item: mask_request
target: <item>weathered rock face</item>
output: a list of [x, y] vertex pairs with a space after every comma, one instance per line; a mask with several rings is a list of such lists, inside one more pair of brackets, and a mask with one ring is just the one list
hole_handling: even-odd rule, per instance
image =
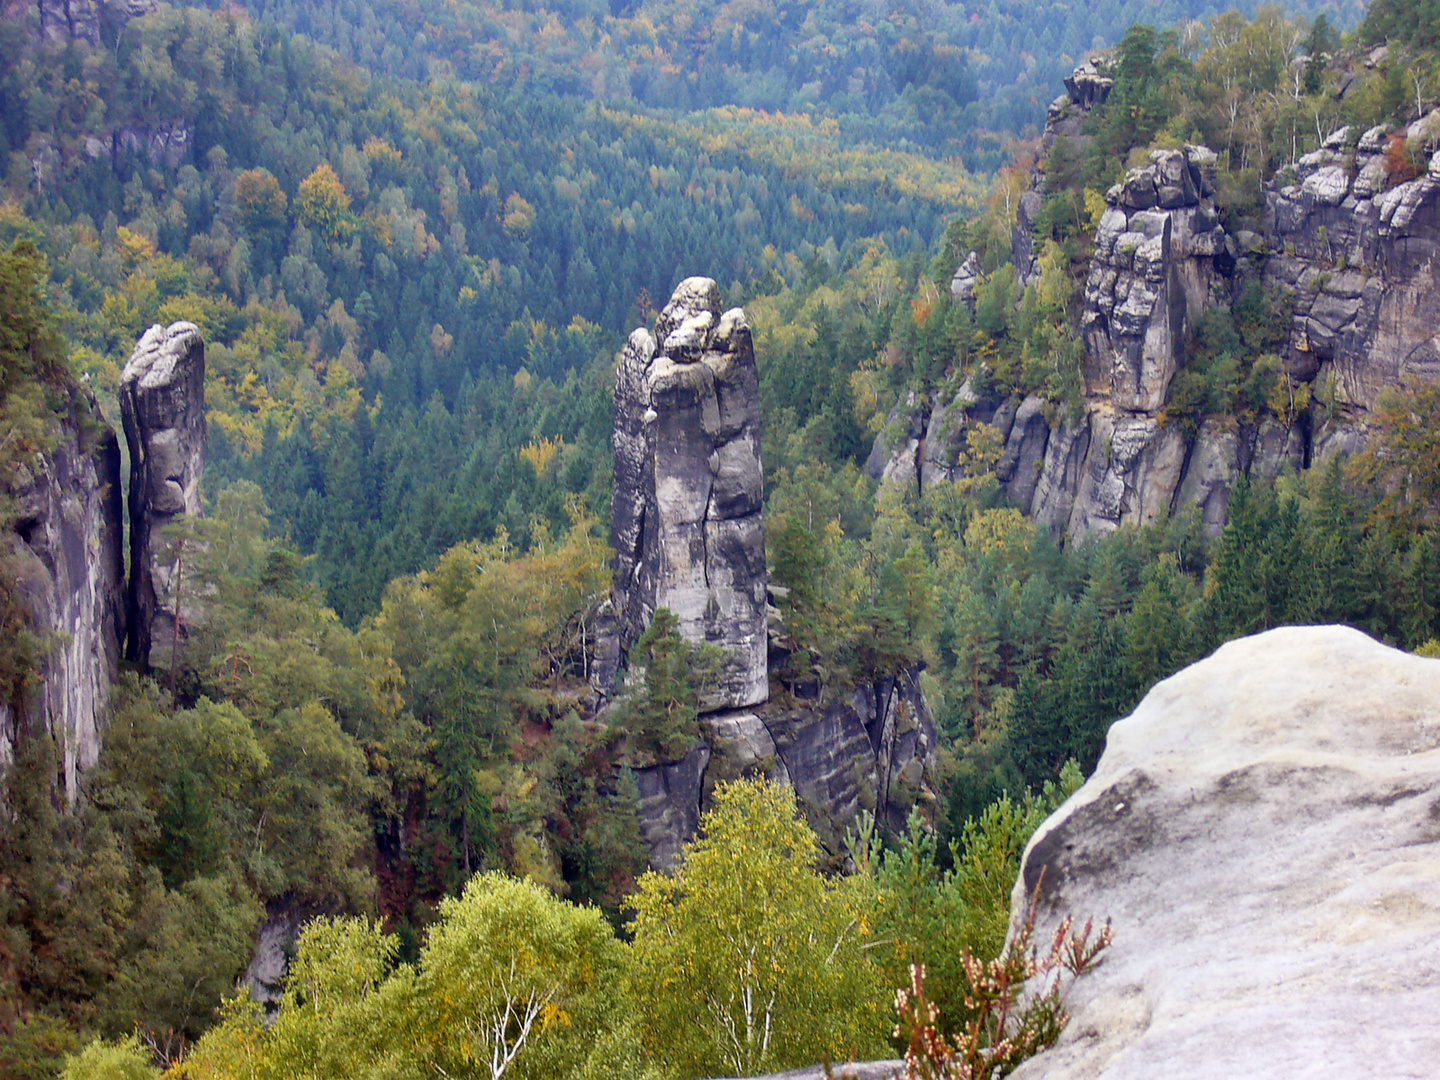
[[901, 831], [912, 806], [935, 801], [934, 757], [939, 739], [914, 671], [858, 689], [841, 701], [784, 708], [769, 700], [769, 609], [761, 506], [762, 484], [758, 379], [750, 332], [740, 309], [721, 313], [718, 286], [708, 278], [684, 280], [657, 321], [656, 333], [635, 330], [621, 355], [616, 376], [612, 540], [616, 553], [612, 607], [614, 631], [598, 644], [596, 668], [602, 692], [615, 686], [620, 661], [662, 605], [674, 610], [686, 639], [721, 646], [728, 660], [722, 684], [702, 705], [702, 741], [679, 760], [636, 770], [641, 826], [655, 866], [672, 867], [718, 783], [757, 773], [793, 786], [827, 849], [839, 855], [844, 831], [862, 809], [872, 811], [883, 829]]
[[1091, 395], [1107, 394], [1116, 409], [1154, 413], [1163, 406], [1173, 375], [1183, 363], [1185, 348], [1196, 318], [1211, 302], [1229, 303], [1228, 280], [1216, 270], [1216, 258], [1226, 259], [1225, 238], [1213, 206], [1215, 154], [1203, 148], [1191, 147], [1183, 151], [1155, 151], [1150, 166], [1133, 171], [1107, 194], [1107, 208], [1098, 227], [1086, 288], [1082, 328], [1087, 344], [1086, 390]]
[[903, 831], [912, 806], [932, 804], [936, 797], [935, 764], [939, 735], [918, 683], [918, 671], [858, 688], [846, 698], [821, 707], [801, 705], [784, 709], [771, 702], [752, 710], [719, 712], [702, 717], [705, 741], [679, 761], [635, 771], [641, 795], [639, 810], [642, 832], [657, 867], [673, 867], [684, 843], [692, 837], [716, 784], [756, 773], [793, 786], [824, 847], [833, 855], [843, 854], [843, 836], [862, 809], [874, 814], [881, 828], [893, 834]]
[[[140, 339], [122, 374], [120, 392], [122, 418], [131, 460], [129, 501], [131, 577], [129, 581], [127, 659], [151, 666], [169, 666], [177, 642], [176, 602], [183, 554], [169, 552], [162, 530], [181, 515], [199, 516], [202, 511], [199, 488], [207, 442], [204, 402], [204, 347], [199, 329], [186, 321], [165, 326], [152, 326]], [[194, 597], [179, 596], [179, 630], [198, 614]]]
[[1361, 424], [1383, 389], [1417, 379], [1440, 378], [1440, 155], [1433, 156], [1426, 174], [1386, 191], [1383, 158], [1387, 130], [1378, 128], [1365, 132], [1349, 151], [1350, 129], [1336, 131], [1319, 150], [1301, 159], [1297, 172], [1301, 183], [1267, 193], [1266, 242], [1270, 255], [1263, 264], [1268, 285], [1294, 291], [1294, 322], [1285, 357], [1288, 372], [1297, 380], [1331, 383], [1351, 422]]
[[1097, 56], [1081, 64], [1065, 82], [1066, 93], [1056, 98], [1048, 108], [1046, 125], [1041, 137], [1040, 158], [1032, 171], [1030, 189], [1021, 195], [1017, 208], [1017, 223], [1012, 238], [1012, 260], [1022, 283], [1027, 283], [1038, 276], [1033, 236], [1033, 223], [1041, 207], [1045, 180], [1044, 163], [1056, 143], [1062, 137], [1081, 147], [1088, 138], [1083, 129], [1084, 121], [1092, 109], [1104, 103], [1114, 81], [1101, 70], [1106, 61]]
[[28, 28], [32, 40], [62, 43], [74, 40], [98, 46], [101, 42], [103, 30], [107, 25], [117, 27], [129, 19], [141, 16], [154, 9], [157, 0], [7, 0], [2, 11], [7, 20]]
[[761, 506], [762, 490], [758, 379], [749, 327], [740, 308], [721, 313], [718, 285], [707, 277], [683, 280], [659, 318], [654, 336], [642, 328], [634, 331], [621, 356], [615, 390], [615, 492], [612, 507], [612, 541], [616, 550], [615, 599], [622, 648], [629, 650], [660, 606], [673, 610], [687, 639], [718, 645], [726, 654], [723, 678], [704, 704], [711, 710], [755, 705], [767, 697], [766, 568]]
[[[984, 422], [997, 428], [1006, 448], [996, 472], [1010, 501], [1066, 539], [1095, 535], [1194, 505], [1212, 534], [1223, 528], [1231, 489], [1240, 474], [1274, 477], [1286, 468], [1303, 469], [1336, 454], [1352, 454], [1366, 443], [1372, 409], [1385, 388], [1440, 376], [1440, 154], [1431, 157], [1427, 173], [1394, 187], [1382, 164], [1390, 130], [1377, 127], [1360, 135], [1342, 128], [1296, 165], [1294, 184], [1266, 190], [1263, 232], [1225, 233], [1214, 208], [1215, 154], [1202, 147], [1160, 151], [1108, 192], [1088, 272], [1080, 323], [1085, 345], [1080, 416], [1035, 398], [995, 400], [971, 392], [910, 401], [891, 418], [907, 417], [912, 437], [896, 446], [878, 442], [866, 469], [875, 478], [926, 485], [953, 481], [966, 426]], [[1273, 416], [1248, 424], [1213, 416], [1183, 431], [1164, 414], [1175, 377], [1184, 368], [1197, 320], [1207, 308], [1227, 308], [1252, 280], [1294, 308], [1291, 330], [1281, 350], [1286, 372], [1311, 402], [1284, 422]], [[1083, 119], [1109, 90], [1102, 63], [1091, 61], [1067, 81], [1067, 95], [1053, 103], [1040, 150], [1045, 155], [1060, 138], [1084, 141]], [[1012, 253], [1022, 280], [1037, 276], [1030, 222], [1041, 206], [1046, 176], [1038, 165], [1019, 207]], [[1439, 112], [1399, 133], [1422, 141], [1440, 130]], [[973, 276], [963, 265], [951, 286], [954, 296], [973, 296]]]
[[1440, 950], [1440, 663], [1385, 648], [1352, 629], [1286, 628], [1235, 642], [1155, 687], [1132, 715], [1114, 725], [1095, 775], [1037, 831], [1026, 852], [1014, 895], [1015, 914], [1038, 887], [1037, 941], [1065, 915], [1113, 920], [1116, 940], [1095, 972], [1076, 983], [1067, 1002], [1072, 1018], [1057, 1046], [1015, 1072], [1017, 1080], [1088, 1078], [1343, 1075], [1430, 1076], [1440, 1050]]
[[122, 649], [124, 618], [120, 455], [117, 441], [87, 390], [70, 388], [68, 416], [61, 425], [59, 445], [23, 473], [12, 493], [18, 513], [14, 532], [3, 539], [9, 547], [33, 631], [48, 645], [41, 669], [42, 682], [26, 716], [17, 716], [0, 704], [0, 768], [12, 760], [16, 741], [34, 729], [50, 733], [61, 749], [65, 795], [72, 803], [78, 795], [80, 775], [99, 758], [102, 716]]

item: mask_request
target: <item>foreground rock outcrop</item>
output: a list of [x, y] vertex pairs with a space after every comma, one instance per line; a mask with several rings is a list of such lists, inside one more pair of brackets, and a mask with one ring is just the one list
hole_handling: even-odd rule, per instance
[[204, 344], [198, 327], [186, 321], [164, 326], [154, 325], [140, 338], [121, 376], [120, 396], [122, 418], [130, 455], [130, 565], [127, 658], [143, 665], [168, 667], [182, 626], [196, 614], [195, 597], [178, 596], [183, 570], [183, 551], [174, 549], [164, 534], [166, 527], [182, 516], [199, 516], [202, 512], [199, 487], [208, 442], [204, 406]]
[[835, 701], [770, 701], [767, 571], [763, 528], [759, 382], [749, 326], [741, 309], [721, 312], [719, 287], [708, 277], [682, 281], [657, 321], [655, 333], [637, 328], [619, 358], [615, 394], [612, 542], [615, 552], [611, 642], [597, 648], [600, 692], [612, 694], [623, 687], [622, 661], [661, 606], [676, 612], [683, 637], [719, 647], [726, 658], [722, 678], [702, 703], [702, 740], [681, 758], [636, 770], [642, 832], [656, 866], [672, 867], [717, 783], [757, 772], [793, 785], [822, 841], [833, 854], [843, 850], [843, 831], [865, 809], [888, 831], [901, 831], [912, 806], [932, 803], [938, 735], [918, 683], [918, 672], [906, 672], [855, 688]]
[[98, 760], [103, 709], [114, 680], [124, 637], [125, 618], [121, 491], [121, 461], [118, 442], [88, 390], [72, 385], [65, 390], [67, 408], [60, 422], [56, 448], [36, 458], [9, 492], [16, 510], [15, 530], [3, 538], [32, 630], [42, 643], [41, 680], [30, 703], [17, 712], [0, 703], [0, 768], [12, 761], [18, 741], [33, 731], [50, 733], [60, 750], [65, 798], [75, 801], [82, 772]]
[[1016, 915], [1038, 889], [1038, 941], [1066, 914], [1113, 919], [1115, 940], [1098, 969], [1074, 985], [1068, 1004], [1073, 1017], [1058, 1044], [1014, 1073], [1018, 1080], [1335, 1076], [1432, 1077], [1440, 1047], [1440, 831], [1440, 661], [1398, 653], [1349, 628], [1285, 628], [1234, 642], [1155, 687], [1131, 716], [1114, 725], [1095, 775], [1037, 831], [1027, 850], [1013, 900]]

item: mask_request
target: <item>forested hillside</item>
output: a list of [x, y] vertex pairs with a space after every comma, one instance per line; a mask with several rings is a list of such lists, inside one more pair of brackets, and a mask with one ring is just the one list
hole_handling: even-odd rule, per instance
[[[293, 28], [372, 69], [394, 71], [417, 79], [440, 71], [495, 86], [682, 111], [734, 107], [835, 118], [840, 138], [916, 148], [962, 160], [972, 169], [993, 169], [1004, 161], [1010, 138], [1039, 123], [1062, 78], [1091, 51], [1107, 48], [1135, 21], [1174, 26], [1217, 15], [1222, 7], [1199, 0], [1173, 0], [1160, 4], [1118, 0], [1097, 4], [1026, 2], [1008, 4], [783, 2], [677, 4], [660, 0], [619, 0], [531, 5], [463, 2], [436, 8], [388, 2], [315, 5], [270, 0], [245, 5], [260, 18]], [[1321, 0], [1294, 6], [1295, 14], [1327, 16], [1334, 26], [1351, 28], [1364, 8], [1358, 0]]]
[[[1020, 848], [1101, 751], [1107, 728], [1157, 681], [1231, 637], [1289, 622], [1342, 621], [1410, 649], [1440, 650], [1435, 386], [1399, 387], [1376, 412], [1369, 447], [1302, 472], [1237, 480], [1222, 530], [1186, 506], [1147, 525], [1065, 544], [1006, 501], [998, 428], [969, 424], [946, 483], [876, 482], [862, 466], [905, 446], [919, 400], [1035, 396], [1054, 420], [1085, 407], [1080, 310], [1107, 190], [1154, 149], [1203, 142], [1218, 153], [1216, 210], [1236, 234], [1260, 230], [1266, 190], [1340, 125], [1387, 127], [1383, 183], [1392, 190], [1424, 173], [1435, 132], [1408, 128], [1440, 101], [1440, 55], [1415, 5], [1377, 0], [1356, 32], [1357, 4], [1248, 17], [1177, 5], [1125, 33], [1142, 6], [868, 9], [829, 5], [527, 9], [460, 4], [180, 6], [97, 22], [96, 38], [35, 39], [19, 17], [0, 26], [6, 196], [0, 211], [6, 315], [0, 457], [6, 493], [55, 436], [62, 387], [83, 376], [113, 422], [120, 369], [143, 328], [185, 318], [205, 333], [210, 440], [205, 518], [177, 538], [206, 607], [172, 679], [124, 671], [81, 801], [57, 799], [54, 742], [25, 739], [3, 775], [9, 813], [0, 815], [0, 1074], [49, 1078], [93, 1036], [143, 1041], [90, 1047], [67, 1076], [232, 1076], [463, 1075], [520, 1050], [516, 1001], [529, 1002], [516, 1074], [686, 1077], [788, 1067], [835, 1055], [889, 1053], [895, 987], [923, 960], [947, 1031], [972, 1022], [962, 948], [999, 953]], [[596, 627], [608, 594], [611, 406], [616, 348], [691, 273], [711, 273], [753, 328], [762, 402], [767, 553], [779, 626], [772, 694], [786, 706], [823, 708], [871, 678], [925, 664], [924, 686], [943, 738], [941, 799], [918, 809], [907, 836], [878, 837], [872, 818], [823, 851], [794, 799], [749, 780], [722, 792], [680, 879], [646, 875], [634, 776], [694, 742], [694, 654], [662, 619], [636, 659], [647, 675], [602, 714], [591, 683]], [[1256, 279], [1198, 325], [1164, 422], [1251, 424], [1339, 407], [1291, 378], [1276, 353], [1294, 301]], [[728, 976], [724, 915], [768, 933], [774, 1028], [734, 1046], [739, 1018], [702, 996]], [[1014, 145], [1080, 51], [1113, 43], [1109, 96], [1083, 119], [1086, 142]], [[312, 918], [272, 1028], [231, 994], [266, 917]], [[5, 590], [2, 674], [8, 699], [31, 693], [40, 653]], [[541, 962], [520, 991], [484, 983], [478, 959], [519, 938]], [[1017, 207], [1038, 192], [1033, 267], [1015, 266]], [[953, 272], [973, 250], [980, 265], [971, 304], [951, 293]], [[756, 914], [743, 898], [785, 887], [788, 904]], [[455, 1009], [502, 1017], [489, 1043]]]

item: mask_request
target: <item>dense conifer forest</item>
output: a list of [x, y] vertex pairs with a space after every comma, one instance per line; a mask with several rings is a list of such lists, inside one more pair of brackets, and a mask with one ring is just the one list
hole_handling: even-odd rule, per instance
[[[55, 744], [28, 738], [5, 771], [0, 831], [0, 1074], [7, 1077], [472, 1076], [734, 1076], [857, 1055], [893, 1056], [894, 991], [922, 961], [947, 1031], [969, 1023], [963, 949], [990, 960], [1002, 949], [1019, 854], [1038, 823], [1094, 768], [1108, 728], [1157, 681], [1234, 637], [1286, 623], [1343, 622], [1405, 648], [1440, 655], [1436, 389], [1389, 394], [1368, 449], [1301, 474], [1237, 484], [1218, 536], [1189, 508], [1144, 527], [1064, 546], [1001, 496], [993, 429], [971, 428], [960, 481], [932, 487], [875, 483], [862, 468], [874, 445], [900, 440], [911, 395], [962, 385], [1041, 395], [1057, 416], [1080, 408], [1080, 297], [1104, 191], [1152, 148], [1201, 142], [1220, 153], [1217, 204], [1236, 229], [1258, 222], [1262, 187], [1338, 126], [1408, 121], [1440, 100], [1435, 6], [1394, 0], [1224, 12], [1197, 2], [1003, 5], [794, 3], [538, 5], [258, 2], [160, 7], [135, 20], [102, 19], [99, 43], [30, 40], [19, 20], [0, 25], [0, 303], [0, 524], [11, 530], [15, 479], [50, 446], [83, 378], [112, 423], [121, 367], [146, 326], [186, 319], [205, 332], [210, 452], [190, 571], [208, 601], [177, 685], [127, 669], [109, 707], [102, 756], [73, 807], [54, 797]], [[893, 837], [862, 817], [839, 851], [821, 846], [789, 792], [747, 780], [723, 789], [676, 876], [651, 873], [636, 819], [636, 771], [689, 745], [706, 659], [660, 617], [642, 643], [645, 680], [598, 718], [588, 686], [594, 625], [610, 588], [611, 394], [617, 348], [691, 273], [712, 275], [754, 328], [764, 420], [766, 548], [790, 656], [772, 692], [822, 702], [917, 663], [943, 739], [941, 799]], [[1275, 354], [1288, 299], [1256, 287], [1202, 322], [1165, 422], [1286, 415], [1296, 398]], [[1022, 286], [1010, 242], [1047, 103], [1076, 61], [1111, 49], [1114, 89], [1087, 121], [1088, 147], [1053, 144], [1035, 237], [1039, 277]], [[235, 990], [263, 917], [282, 911], [310, 921], [272, 1017]], [[0, 693], [23, 703], [48, 643], [29, 633], [12, 572], [0, 558]], [[950, 276], [973, 249], [985, 272], [972, 310], [950, 296]], [[767, 951], [758, 982], [733, 984], [727, 949]], [[1422, 147], [1399, 141], [1385, 158], [1391, 183], [1413, 175]], [[525, 969], [494, 959], [504, 941], [525, 941]], [[749, 910], [745, 898], [769, 892], [780, 910]], [[735, 1001], [768, 1000], [761, 1024]]]

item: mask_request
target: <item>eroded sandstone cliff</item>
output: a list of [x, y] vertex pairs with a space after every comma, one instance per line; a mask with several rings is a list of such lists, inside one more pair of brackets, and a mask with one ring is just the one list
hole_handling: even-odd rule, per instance
[[199, 516], [203, 510], [199, 490], [207, 443], [204, 403], [204, 347], [199, 328], [186, 321], [165, 326], [153, 326], [140, 338], [122, 374], [120, 392], [122, 419], [130, 455], [130, 577], [129, 581], [127, 658], [146, 666], [169, 666], [178, 634], [196, 613], [195, 598], [181, 595], [184, 549], [165, 533], [167, 527], [183, 516]]
[[[177, 324], [151, 327], [141, 339], [122, 377], [121, 408], [131, 459], [129, 503], [130, 575], [126, 580], [120, 447], [88, 389], [72, 383], [62, 389], [68, 410], [61, 416], [55, 445], [22, 470], [7, 492], [17, 509], [15, 528], [0, 540], [9, 545], [31, 631], [40, 644], [41, 657], [36, 692], [18, 713], [0, 705], [0, 768], [12, 760], [18, 740], [42, 731], [54, 737], [62, 755], [64, 796], [72, 802], [79, 796], [82, 774], [99, 759], [104, 711], [121, 656], [142, 664], [168, 664], [173, 643], [176, 561], [163, 536], [165, 527], [182, 515], [200, 513], [199, 483], [206, 445], [203, 389], [204, 355], [200, 332], [190, 323]], [[182, 619], [196, 615], [193, 599], [181, 607]]]
[[67, 410], [61, 421], [56, 447], [22, 470], [10, 494], [18, 517], [13, 531], [5, 538], [32, 630], [40, 641], [42, 656], [35, 696], [18, 714], [0, 703], [0, 768], [12, 761], [17, 742], [33, 731], [51, 734], [60, 750], [65, 798], [75, 800], [81, 774], [98, 759], [103, 712], [120, 657], [125, 626], [120, 454], [118, 442], [88, 390], [73, 385], [66, 390]]
[[724, 673], [705, 704], [710, 709], [756, 705], [767, 697], [766, 573], [763, 525], [758, 381], [750, 329], [740, 308], [721, 313], [719, 287], [709, 278], [683, 280], [658, 318], [654, 336], [642, 327], [632, 334], [620, 358], [615, 391], [613, 538], [617, 553], [615, 598], [624, 650], [638, 640], [657, 608], [667, 607], [677, 614], [682, 634], [692, 641], [713, 643], [725, 652]]
[[[1159, 151], [1105, 194], [1106, 207], [1096, 231], [1079, 319], [1084, 342], [1083, 400], [1076, 412], [1044, 398], [977, 394], [968, 382], [956, 393], [901, 402], [891, 420], [909, 418], [909, 437], [893, 447], [878, 441], [867, 468], [876, 479], [930, 485], [955, 479], [967, 425], [994, 425], [1005, 449], [995, 471], [1009, 500], [1066, 539], [1096, 535], [1195, 505], [1212, 533], [1223, 525], [1231, 489], [1241, 473], [1272, 478], [1287, 467], [1301, 469], [1364, 445], [1377, 398], [1385, 388], [1440, 375], [1440, 156], [1431, 157], [1427, 173], [1394, 187], [1381, 162], [1390, 130], [1378, 128], [1361, 134], [1342, 128], [1296, 165], [1294, 181], [1267, 185], [1262, 232], [1226, 233], [1214, 204], [1215, 155], [1203, 146]], [[1292, 325], [1280, 353], [1300, 407], [1246, 422], [1212, 415], [1193, 425], [1175, 423], [1165, 412], [1176, 376], [1187, 364], [1197, 320], [1207, 308], [1229, 308], [1250, 281], [1293, 309]], [[1046, 154], [1062, 136], [1083, 145], [1085, 116], [1108, 94], [1109, 81], [1093, 60], [1067, 80], [1067, 94], [1052, 105], [1040, 149]], [[1038, 273], [1031, 228], [1046, 189], [1042, 167], [1019, 203], [1012, 255], [1022, 282]], [[977, 260], [966, 258], [952, 283], [952, 296], [969, 303], [980, 277]], [[1413, 137], [1421, 125], [1397, 133]]]

